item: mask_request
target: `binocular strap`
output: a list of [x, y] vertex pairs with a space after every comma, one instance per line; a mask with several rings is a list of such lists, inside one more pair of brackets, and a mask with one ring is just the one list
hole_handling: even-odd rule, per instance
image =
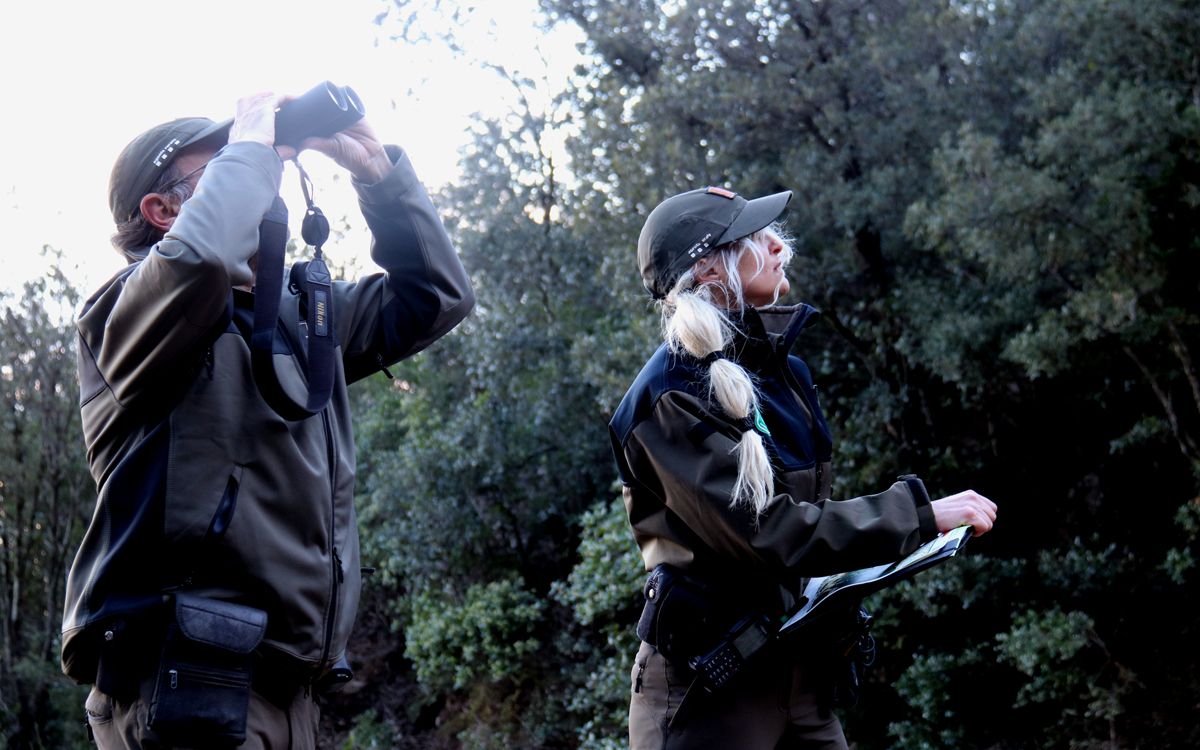
[[332, 393], [334, 377], [334, 328], [332, 282], [331, 275], [319, 251], [312, 260], [295, 264], [292, 269], [290, 287], [301, 296], [301, 308], [305, 313], [307, 332], [307, 353], [301, 358], [308, 390], [306, 403], [300, 404], [289, 395], [279, 381], [274, 362], [275, 342], [280, 335], [279, 310], [282, 292], [284, 258], [287, 235], [287, 207], [278, 195], [261, 223], [251, 348], [253, 376], [263, 398], [278, 415], [289, 421], [298, 421], [317, 414], [327, 405]]

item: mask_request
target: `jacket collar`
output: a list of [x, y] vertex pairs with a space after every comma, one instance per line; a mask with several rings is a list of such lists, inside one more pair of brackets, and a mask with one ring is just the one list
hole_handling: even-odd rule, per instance
[[801, 331], [816, 322], [820, 314], [819, 310], [807, 304], [802, 303], [797, 305], [775, 306], [760, 308], [747, 307], [743, 311], [740, 320], [735, 323], [736, 332], [734, 345], [737, 358], [747, 364], [786, 358]]
[[153, 245], [121, 251], [128, 264], [135, 263], [144, 260], [147, 256]]

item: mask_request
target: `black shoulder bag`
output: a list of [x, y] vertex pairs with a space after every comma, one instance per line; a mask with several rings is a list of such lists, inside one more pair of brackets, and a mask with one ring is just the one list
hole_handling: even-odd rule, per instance
[[245, 742], [248, 704], [251, 687], [253, 652], [265, 634], [267, 619], [265, 612], [258, 609], [181, 592], [168, 596], [168, 623], [148, 718], [148, 727], [161, 743], [193, 747], [234, 747]]

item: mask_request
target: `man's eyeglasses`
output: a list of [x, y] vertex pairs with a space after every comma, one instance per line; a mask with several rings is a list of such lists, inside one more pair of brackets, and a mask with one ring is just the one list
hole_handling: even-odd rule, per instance
[[206, 169], [208, 162], [205, 163], [180, 177], [173, 180], [154, 191], [158, 193], [165, 193], [177, 186], [185, 182], [191, 178], [201, 173]]

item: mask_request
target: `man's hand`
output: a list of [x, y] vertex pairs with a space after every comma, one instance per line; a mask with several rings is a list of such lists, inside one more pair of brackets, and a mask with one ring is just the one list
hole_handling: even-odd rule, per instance
[[243, 141], [257, 142], [274, 147], [282, 160], [293, 159], [297, 152], [295, 148], [285, 145], [275, 146], [275, 115], [277, 108], [287, 99], [270, 92], [262, 92], [238, 99], [234, 120], [227, 141], [231, 143]]
[[975, 536], [979, 536], [990, 530], [994, 524], [997, 511], [996, 503], [970, 489], [962, 492], [936, 500], [931, 503], [938, 531], [945, 532], [966, 524], [973, 526]]
[[[328, 138], [311, 137], [305, 140], [299, 150], [312, 149], [329, 156], [340, 166], [346, 169], [359, 181], [366, 184], [373, 184], [383, 179], [393, 167], [381, 143], [365, 119], [361, 120]], [[298, 149], [285, 145], [275, 145], [275, 115], [278, 108], [295, 97], [280, 96], [270, 92], [263, 92], [239, 99], [236, 112], [227, 142], [249, 141], [258, 142], [274, 147], [282, 160], [289, 160], [296, 156]]]
[[348, 170], [357, 181], [367, 184], [373, 184], [383, 179], [392, 169], [393, 165], [372, 128], [365, 119], [361, 119], [342, 131], [328, 138], [307, 138], [302, 145], [302, 149], [313, 149], [330, 157], [340, 166]]

